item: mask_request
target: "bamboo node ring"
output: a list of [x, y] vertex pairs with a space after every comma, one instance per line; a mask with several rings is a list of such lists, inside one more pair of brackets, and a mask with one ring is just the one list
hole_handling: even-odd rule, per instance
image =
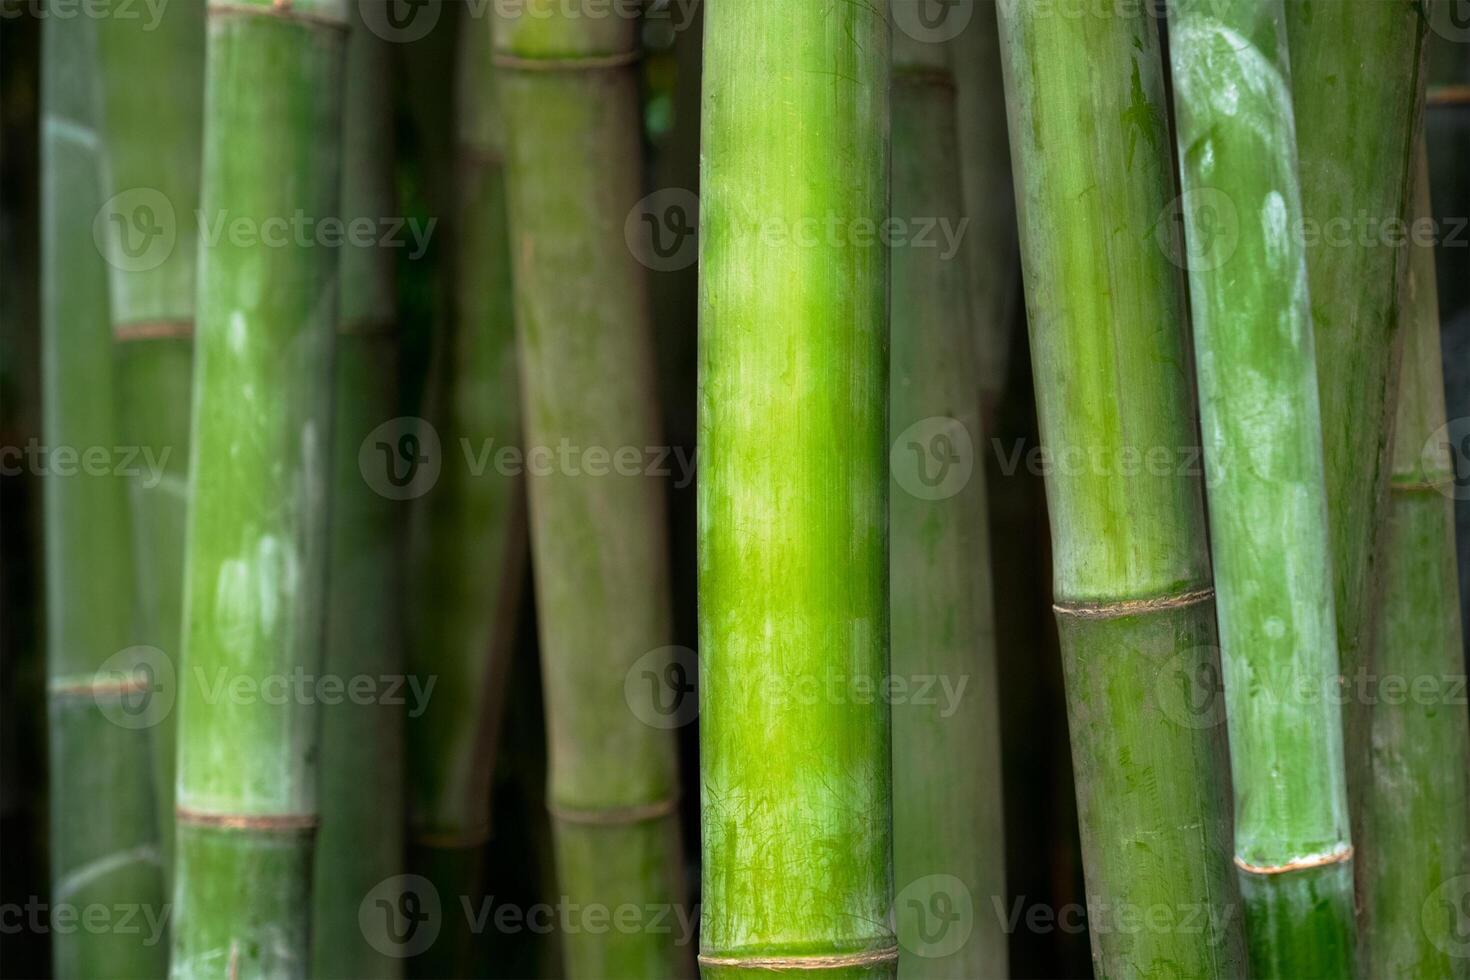
[[175, 809], [177, 821], [184, 825], [230, 830], [242, 830], [287, 833], [314, 833], [320, 824], [316, 814], [240, 814], [197, 811], [180, 806]]
[[1170, 609], [1184, 608], [1211, 600], [1216, 595], [1212, 586], [1169, 595], [1104, 602], [1061, 602], [1053, 604], [1053, 608], [1057, 614], [1082, 619], [1112, 619]]
[[896, 945], [885, 948], [845, 954], [827, 954], [784, 956], [765, 956], [743, 957], [700, 954], [697, 958], [700, 966], [726, 966], [750, 969], [787, 970], [823, 970], [848, 968], [882, 964], [898, 960], [899, 950]]
[[597, 71], [614, 69], [631, 65], [642, 59], [642, 50], [635, 49], [609, 55], [560, 58], [525, 58], [498, 52], [493, 55], [492, 63], [495, 67], [515, 71], [540, 72], [575, 71]]
[[1250, 864], [1238, 856], [1234, 857], [1234, 862], [1238, 868], [1252, 875], [1277, 875], [1331, 865], [1351, 860], [1354, 855], [1354, 848], [1350, 844], [1344, 848], [1325, 854], [1312, 855], [1296, 859], [1280, 865], [1270, 866], [1259, 866]]
[[553, 818], [569, 823], [592, 826], [614, 826], [648, 822], [672, 815], [676, 810], [678, 802], [677, 796], [653, 803], [623, 807], [584, 809], [563, 807], [548, 801], [547, 810]]
[[147, 320], [113, 324], [113, 337], [116, 342], [127, 342], [158, 339], [188, 339], [194, 336], [194, 321], [190, 319], [179, 319], [175, 320]]
[[289, 4], [275, 0], [270, 6], [239, 2], [210, 3], [207, 7], [207, 14], [258, 16], [315, 27], [345, 32], [350, 28], [346, 20], [296, 9]]

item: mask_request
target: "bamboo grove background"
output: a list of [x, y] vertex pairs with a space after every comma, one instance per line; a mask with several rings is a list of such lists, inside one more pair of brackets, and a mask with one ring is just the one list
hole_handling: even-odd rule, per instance
[[[629, 0], [0, 0], [0, 603], [0, 977], [743, 977], [785, 973], [875, 977], [1470, 977], [1470, 751], [1464, 683], [1470, 568], [1470, 11], [1461, 0], [891, 0]], [[367, 222], [369, 239], [258, 247], [230, 230], [293, 214]], [[363, 698], [229, 694], [229, 685], [299, 672], [366, 684]], [[502, 454], [568, 446], [607, 452], [531, 472]], [[608, 472], [619, 447], [636, 452], [637, 473]]]

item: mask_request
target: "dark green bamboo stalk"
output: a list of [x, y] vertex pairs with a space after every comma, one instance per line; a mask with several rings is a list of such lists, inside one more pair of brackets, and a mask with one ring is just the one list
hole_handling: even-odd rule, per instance
[[[1462, 979], [1470, 975], [1470, 920], [1465, 900], [1470, 893], [1470, 733], [1463, 698], [1465, 680], [1454, 543], [1453, 463], [1444, 435], [1445, 407], [1433, 246], [1413, 241], [1404, 293], [1405, 349], [1394, 439], [1393, 467], [1380, 564], [1384, 590], [1376, 617], [1377, 697], [1372, 708], [1372, 780], [1364, 798], [1367, 848], [1363, 871], [1364, 977], [1426, 976]], [[1417, 220], [1430, 217], [1429, 177], [1421, 142], [1414, 213]]]
[[[550, 757], [548, 803], [553, 818], [558, 875], [568, 900], [586, 907], [671, 906], [681, 901], [675, 746], [670, 733], [645, 724], [625, 700], [625, 678], [638, 660], [667, 646], [671, 631], [664, 485], [648, 469], [648, 448], [660, 445], [646, 282], [624, 236], [625, 219], [640, 196], [640, 119], [635, 71], [637, 22], [620, 16], [577, 16], [576, 8], [546, 3], [497, 7], [495, 44], [507, 136], [506, 165], [532, 532]], [[564, 938], [567, 972], [573, 978], [673, 977], [688, 974], [691, 957], [672, 934], [642, 923], [638, 929], [569, 930]], [[634, 450], [637, 466], [609, 463]], [[571, 446], [571, 462], [552, 461]]]
[[1319, 404], [1296, 154], [1284, 9], [1281, 0], [1175, 0], [1170, 9], [1170, 42], [1205, 454], [1209, 478], [1210, 523], [1235, 795], [1235, 865], [1239, 868], [1252, 975], [1260, 977], [1350, 977], [1353, 951], [1353, 871], [1340, 709], [1337, 698], [1338, 662]]
[[[403, 863], [403, 706], [397, 700], [351, 694], [354, 688], [384, 693], [383, 679], [404, 674], [400, 510], [397, 502], [374, 491], [360, 469], [360, 447], [366, 435], [397, 414], [398, 335], [392, 249], [349, 242], [340, 249], [340, 293], [335, 360], [335, 404], [325, 674], [350, 694], [321, 706], [320, 830], [315, 857], [312, 977], [393, 980], [404, 972], [387, 915], [359, 916], [361, 904], [378, 883], [399, 873]], [[394, 79], [390, 45], [364, 26], [354, 6], [347, 50], [343, 123], [341, 215], [348, 227], [367, 218], [375, 228], [394, 214], [392, 88]]]
[[[1006, 937], [994, 908], [1006, 902], [994, 624], [984, 469], [976, 466], [975, 449], [984, 443], [969, 289], [973, 282], [963, 254], [912, 243], [894, 248], [892, 259], [892, 357], [889, 416], [895, 481], [890, 488], [892, 675], [904, 686], [893, 693], [894, 870], [901, 973], [906, 977], [1004, 977], [1007, 973]], [[959, 161], [954, 80], [948, 45], [916, 41], [895, 31], [892, 100], [892, 213], [910, 227], [936, 220], [958, 229], [965, 210]], [[915, 694], [928, 687], [943, 693], [935, 698]]]
[[[204, 21], [202, 4], [167, 4], [154, 19], [116, 0], [98, 24], [100, 64], [110, 83], [103, 86], [109, 207], [107, 211], [113, 338], [119, 344], [120, 432], [149, 465], [132, 481], [131, 494], [135, 578], [142, 639], [162, 653], [175, 669], [158, 673], [156, 697], [173, 703], [179, 661], [194, 318], [204, 60]], [[176, 715], [162, 712], [153, 733], [154, 774], [166, 874], [172, 863]]]
[[[102, 206], [95, 25], [92, 18], [46, 16], [42, 29], [41, 172], [42, 437], [50, 452], [43, 486], [47, 631], [52, 935], [53, 971], [62, 980], [162, 975], [167, 965], [167, 944], [150, 929], [126, 932], [115, 917], [104, 929], [81, 928], [83, 911], [95, 903], [119, 915], [128, 907], [140, 921], [159, 921], [166, 914], [149, 765], [148, 681], [131, 658], [133, 632], [127, 484], [115, 471], [114, 356], [110, 335], [106, 269], [93, 237], [93, 222]], [[85, 462], [99, 450], [108, 456], [103, 470]]]
[[1318, 368], [1340, 668], [1348, 687], [1343, 720], [1354, 838], [1360, 838], [1361, 794], [1367, 778], [1369, 710], [1361, 691], [1374, 670], [1371, 644], [1376, 572], [1371, 561], [1390, 469], [1388, 443], [1402, 336], [1397, 305], [1408, 253], [1394, 242], [1391, 222], [1402, 221], [1409, 213], [1413, 147], [1422, 113], [1426, 4], [1404, 0], [1345, 0], [1329, 3], [1287, 0], [1286, 9], [1304, 220], [1312, 231], [1307, 256]]
[[[1051, 5], [1005, 4], [999, 12], [1031, 342], [1042, 439], [1050, 455], [1047, 488], [1055, 553], [1055, 603], [1062, 644], [1088, 897], [1094, 959], [1099, 977], [1151, 976], [1235, 977], [1246, 969], [1236, 887], [1229, 863], [1230, 813], [1225, 732], [1207, 686], [1217, 670], [1212, 592], [1196, 454], [1182, 281], [1169, 256], [1169, 228], [1156, 234], [1173, 186], [1156, 23], [1141, 10], [1065, 12]], [[1120, 916], [1157, 908], [1155, 926], [1134, 930], [1117, 928]]]
[[339, 252], [314, 235], [311, 224], [338, 215], [342, 76], [347, 22], [343, 0], [312, 0], [287, 7], [257, 0], [212, 0], [209, 6], [197, 350], [184, 612], [184, 678], [181, 687], [173, 977], [292, 978], [309, 974], [312, 857], [317, 809], [318, 701], [309, 679], [318, 675], [326, 616], [327, 502], [331, 476], [332, 350], [337, 319]]
[[890, 60], [886, 9], [864, 4], [813, 5], [749, 0], [706, 7], [700, 236], [699, 557], [703, 900], [700, 959], [706, 979], [781, 975], [894, 978], [899, 954], [889, 920], [892, 900], [890, 711], [883, 686], [889, 675], [887, 506], [888, 248], [874, 232], [888, 217]]
[[[416, 872], [431, 880], [445, 903], [479, 892], [484, 847], [490, 835], [491, 785], [509, 665], [516, 652], [516, 622], [526, 571], [526, 522], [523, 478], [495, 460], [520, 446], [520, 414], [500, 116], [494, 78], [489, 18], [463, 17], [460, 24], [458, 79], [458, 195], [455, 248], [455, 308], [449, 328], [438, 335], [429, 414], [439, 428], [446, 462], [438, 484], [419, 501], [415, 515], [411, 666], [415, 676], [437, 678], [434, 698], [408, 728], [412, 766], [410, 785], [411, 861]], [[471, 970], [472, 937], [451, 918], [434, 947], [410, 964], [413, 975], [428, 977], [462, 975]]]

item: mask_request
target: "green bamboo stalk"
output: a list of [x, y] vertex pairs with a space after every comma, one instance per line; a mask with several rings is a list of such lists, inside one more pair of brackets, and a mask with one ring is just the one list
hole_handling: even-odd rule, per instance
[[1340, 669], [1347, 686], [1343, 723], [1354, 839], [1361, 838], [1361, 795], [1368, 776], [1368, 703], [1359, 693], [1374, 670], [1371, 645], [1376, 573], [1371, 562], [1390, 470], [1389, 436], [1402, 342], [1398, 305], [1407, 252], [1393, 243], [1391, 225], [1409, 216], [1413, 148], [1424, 101], [1425, 4], [1403, 0], [1346, 0], [1329, 3], [1287, 0], [1286, 10], [1304, 221], [1314, 234], [1308, 239], [1307, 258], [1318, 369]]
[[874, 232], [888, 217], [889, 34], [883, 6], [788, 4], [772, 0], [708, 5], [705, 26], [700, 242], [699, 555], [703, 903], [700, 959], [706, 979], [823, 973], [834, 977], [895, 977], [899, 954], [889, 920], [893, 896], [890, 707], [881, 692], [889, 673], [887, 506], [888, 248]]
[[[162, 975], [167, 965], [167, 944], [149, 930], [80, 928], [82, 911], [95, 904], [156, 922], [166, 913], [150, 775], [146, 677], [134, 672], [129, 527], [125, 480], [114, 472], [114, 354], [110, 336], [106, 269], [93, 237], [93, 223], [102, 206], [95, 24], [92, 18], [47, 16], [42, 27], [41, 170], [42, 437], [49, 450], [48, 472], [43, 482], [48, 684], [52, 942], [54, 975], [62, 980]], [[104, 473], [81, 467], [99, 449], [110, 455]], [[74, 928], [60, 928], [69, 914]]]
[[[506, 129], [506, 169], [514, 270], [517, 333], [529, 469], [529, 497], [550, 756], [548, 806], [553, 817], [557, 871], [567, 900], [585, 907], [671, 906], [681, 901], [675, 746], [671, 733], [645, 724], [625, 699], [625, 679], [637, 662], [670, 643], [671, 625], [664, 485], [647, 472], [646, 448], [661, 445], [646, 282], [624, 236], [625, 219], [640, 197], [640, 118], [635, 71], [637, 21], [617, 16], [590, 17], [562, 4], [497, 5], [495, 43]], [[576, 979], [686, 976], [692, 958], [672, 934], [645, 925], [637, 930], [569, 930], [563, 938], [567, 973]], [[638, 466], [595, 464], [591, 454], [548, 466], [563, 445], [625, 459], [628, 448], [637, 451]]]
[[[1454, 542], [1453, 462], [1443, 435], [1446, 418], [1433, 245], [1413, 240], [1404, 293], [1405, 351], [1397, 410], [1387, 527], [1380, 561], [1383, 590], [1376, 618], [1376, 674], [1382, 678], [1372, 710], [1372, 779], [1364, 799], [1367, 849], [1363, 868], [1365, 977], [1428, 976], [1470, 978], [1470, 919], [1464, 898], [1470, 894], [1470, 732], [1463, 701], [1465, 679]], [[1416, 179], [1415, 219], [1431, 217], [1428, 170], [1421, 141]]]
[[[1169, 226], [1159, 227], [1173, 186], [1156, 23], [1140, 8], [1064, 12], [1050, 5], [1005, 4], [999, 13], [1035, 383], [1043, 443], [1050, 454], [1047, 487], [1054, 550], [1054, 597], [1063, 655], [1094, 960], [1098, 976], [1240, 976], [1246, 968], [1236, 886], [1229, 862], [1230, 812], [1225, 734], [1208, 702], [1194, 715], [1216, 668], [1214, 613], [1201, 493], [1195, 467], [1192, 374], [1186, 349], [1184, 287], [1169, 257]], [[1156, 924], [1140, 929], [1119, 928], [1120, 916], [1150, 914]]]
[[1318, 389], [1301, 215], [1284, 7], [1280, 0], [1175, 0], [1170, 9], [1170, 43], [1205, 455], [1209, 480], [1210, 524], [1235, 797], [1235, 859], [1243, 895], [1252, 975], [1262, 977], [1349, 977], [1354, 943], [1352, 848], [1337, 685], [1338, 663]]
[[[901, 973], [906, 977], [1002, 977], [1008, 973], [1003, 919], [992, 912], [1006, 899], [994, 623], [984, 468], [975, 469], [975, 448], [984, 444], [969, 288], [975, 283], [963, 255], [910, 243], [892, 254], [890, 422], [895, 471], [890, 491], [892, 673], [908, 693], [892, 697], [894, 866]], [[957, 131], [955, 82], [949, 45], [918, 42], [896, 30], [893, 49], [892, 122], [892, 213], [912, 228], [936, 220], [960, 229], [965, 211]], [[916, 696], [925, 687], [945, 693], [937, 697]]]
[[[403, 676], [403, 645], [400, 504], [374, 491], [361, 472], [359, 456], [363, 438], [397, 413], [398, 338], [393, 250], [376, 244], [364, 246], [350, 241], [340, 250], [340, 292], [336, 349], [331, 520], [324, 674], [349, 691], [365, 677], [381, 695], [383, 678]], [[315, 855], [312, 977], [393, 980], [404, 972], [387, 916], [359, 917], [361, 904], [380, 882], [399, 873], [403, 864], [404, 707], [395, 700], [347, 697], [322, 704], [320, 787], [321, 826]], [[346, 226], [368, 218], [375, 228], [396, 212], [393, 178], [392, 50], [386, 41], [366, 29], [354, 4], [346, 58], [341, 213]]]
[[342, 76], [347, 22], [343, 0], [311, 0], [286, 7], [257, 0], [210, 0], [201, 206], [205, 233], [200, 270], [191, 481], [186, 546], [183, 659], [187, 667], [180, 698], [173, 976], [178, 980], [209, 977], [305, 977], [309, 971], [312, 855], [317, 811], [318, 714], [316, 692], [299, 681], [319, 674], [326, 616], [327, 502], [331, 476], [332, 353], [338, 306], [338, 250], [325, 245], [305, 224], [338, 215]]
[[[447, 459], [437, 486], [419, 500], [414, 516], [414, 579], [411, 667], [416, 676], [437, 678], [435, 694], [422, 714], [410, 720], [409, 743], [413, 765], [410, 784], [411, 861], [415, 871], [433, 883], [443, 902], [479, 893], [484, 847], [490, 836], [491, 788], [509, 664], [516, 651], [516, 621], [526, 572], [527, 540], [524, 481], [515, 471], [495, 463], [507, 449], [520, 446], [520, 414], [500, 114], [491, 61], [490, 19], [464, 16], [459, 26], [457, 151], [459, 196], [454, 280], [455, 306], [449, 330], [439, 332], [429, 398]], [[410, 964], [413, 976], [460, 976], [471, 970], [474, 943], [467, 930], [445, 930], [433, 947]]]
[[[168, 4], [153, 17], [117, 0], [98, 22], [100, 68], [110, 83], [102, 86], [109, 197], [115, 202], [107, 211], [113, 337], [119, 345], [119, 429], [128, 445], [141, 448], [143, 460], [156, 460], [160, 470], [141, 469], [131, 488], [135, 582], [142, 640], [159, 651], [175, 669], [158, 673], [156, 697], [173, 703], [179, 662], [195, 296], [195, 274], [203, 99], [204, 21], [201, 4]], [[172, 865], [176, 722], [172, 711], [162, 713], [153, 732], [153, 762], [165, 875]]]

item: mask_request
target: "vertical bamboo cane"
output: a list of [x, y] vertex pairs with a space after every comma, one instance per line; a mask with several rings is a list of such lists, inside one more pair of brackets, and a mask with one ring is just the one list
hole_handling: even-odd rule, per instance
[[[403, 705], [376, 698], [365, 703], [352, 693], [365, 676], [381, 696], [383, 678], [403, 675], [400, 504], [375, 492], [359, 468], [362, 439], [397, 413], [398, 338], [393, 251], [376, 243], [364, 246], [350, 240], [338, 251], [341, 278], [335, 361], [335, 416], [333, 424], [331, 520], [324, 675], [347, 694], [321, 706], [320, 831], [315, 855], [312, 977], [389, 980], [403, 975], [403, 960], [395, 956], [387, 916], [360, 918], [360, 905], [378, 883], [398, 873], [403, 863]], [[346, 228], [367, 218], [376, 230], [394, 213], [392, 84], [394, 80], [390, 45], [366, 28], [354, 4], [346, 58], [343, 124], [341, 215]]]
[[[105, 267], [93, 239], [93, 223], [103, 204], [97, 122], [95, 20], [77, 16], [45, 16], [42, 29], [41, 168], [42, 439], [49, 448], [43, 489], [46, 588], [52, 922], [69, 912], [76, 922], [87, 907], [133, 908], [139, 919], [164, 915], [164, 897], [149, 768], [149, 689], [128, 658], [133, 626], [126, 482], [111, 472], [96, 472], [85, 462], [99, 447], [110, 454], [118, 443], [114, 426], [114, 370]], [[62, 980], [161, 975], [167, 966], [167, 945], [145, 932], [75, 927], [52, 930], [53, 974]]]
[[[1233, 977], [1245, 972], [1237, 887], [1229, 865], [1230, 817], [1225, 731], [1208, 715], [1189, 712], [1216, 667], [1213, 605], [1201, 494], [1192, 461], [1195, 439], [1182, 281], [1156, 234], [1173, 186], [1156, 24], [1140, 9], [1124, 17], [1112, 8], [1073, 15], [1054, 6], [1000, 5], [1000, 25], [1033, 362], [1042, 438], [1053, 462], [1046, 479], [1055, 552], [1055, 602], [1062, 644], [1088, 897], [1095, 964], [1099, 977], [1146, 976], [1167, 971], [1186, 976]], [[1159, 908], [1172, 917], [1163, 928], [1121, 929], [1115, 916]], [[1197, 930], [1180, 927], [1184, 915], [1196, 916]]]
[[1390, 469], [1388, 440], [1402, 345], [1398, 305], [1408, 252], [1392, 243], [1388, 222], [1404, 220], [1410, 208], [1413, 145], [1419, 126], [1424, 93], [1425, 4], [1409, 2], [1286, 0], [1286, 9], [1304, 219], [1314, 231], [1307, 252], [1323, 431], [1340, 669], [1347, 685], [1343, 724], [1354, 838], [1360, 838], [1361, 795], [1367, 776], [1369, 714], [1365, 686], [1374, 672], [1368, 612], [1376, 606], [1372, 556]]
[[[1364, 828], [1369, 847], [1364, 867], [1364, 976], [1435, 976], [1462, 980], [1470, 975], [1470, 920], [1464, 899], [1470, 895], [1470, 730], [1461, 693], [1466, 689], [1454, 543], [1453, 463], [1444, 440], [1445, 408], [1433, 245], [1413, 240], [1404, 294], [1405, 352], [1398, 402], [1392, 473], [1381, 564], [1383, 591], [1377, 618], [1377, 673], [1384, 681], [1372, 710], [1372, 781], [1366, 791]], [[1417, 220], [1430, 217], [1429, 177], [1421, 142], [1414, 213]]]
[[[890, 487], [890, 556], [893, 698], [894, 863], [901, 973], [906, 977], [999, 977], [1007, 975], [1006, 939], [994, 903], [1005, 903], [1004, 851], [993, 607], [983, 465], [977, 468], [974, 449], [984, 443], [969, 290], [973, 282], [964, 250], [951, 254], [917, 240], [895, 246], [892, 256], [890, 423], [895, 481]], [[893, 51], [892, 214], [911, 229], [936, 221], [968, 231], [959, 165], [955, 83], [948, 45], [918, 42], [895, 30]], [[930, 686], [943, 695], [931, 698], [916, 695]]]
[[[463, 15], [459, 27], [457, 174], [459, 203], [454, 244], [454, 313], [434, 352], [430, 415], [439, 427], [447, 459], [438, 484], [419, 501], [414, 517], [413, 673], [436, 678], [435, 695], [422, 715], [409, 721], [410, 758], [427, 761], [412, 767], [410, 786], [411, 859], [415, 870], [433, 882], [443, 901], [478, 893], [484, 846], [489, 838], [492, 778], [510, 660], [516, 654], [516, 623], [526, 570], [525, 487], [520, 475], [496, 462], [520, 445], [520, 413], [500, 115], [492, 65], [491, 20]], [[439, 977], [469, 971], [473, 942], [467, 930], [444, 930], [433, 948], [410, 964], [414, 976]]]
[[1204, 442], [1236, 812], [1235, 862], [1240, 874], [1252, 974], [1263, 977], [1349, 977], [1353, 951], [1353, 869], [1337, 680], [1338, 663], [1318, 394], [1299, 189], [1284, 8], [1279, 0], [1176, 0], [1171, 8], [1170, 39]]
[[[611, 909], [623, 904], [669, 907], [681, 900], [675, 745], [670, 733], [644, 724], [625, 700], [624, 679], [640, 658], [667, 646], [671, 632], [664, 486], [647, 469], [647, 450], [660, 444], [646, 282], [624, 236], [625, 219], [640, 196], [640, 131], [635, 73], [637, 22], [619, 15], [579, 16], [575, 6], [542, 2], [497, 8], [496, 61], [507, 130], [507, 175], [531, 523], [550, 755], [548, 803], [553, 818], [558, 875], [570, 902]], [[691, 957], [668, 934], [644, 925], [633, 930], [568, 930], [564, 943], [568, 975], [577, 978], [673, 977], [688, 973]], [[564, 448], [600, 451], [565, 462]], [[629, 449], [636, 450], [636, 468], [626, 464]]]
[[202, 210], [205, 236], [200, 271], [190, 504], [186, 537], [184, 678], [181, 684], [173, 977], [303, 978], [309, 971], [312, 851], [317, 822], [317, 694], [300, 679], [316, 677], [322, 654], [331, 444], [332, 354], [338, 304], [338, 252], [315, 237], [312, 223], [338, 214], [341, 89], [346, 20], [342, 0], [314, 0], [286, 7], [261, 0], [211, 0], [209, 7]]
[[833, 977], [894, 977], [899, 956], [890, 927], [892, 811], [890, 713], [882, 688], [889, 671], [887, 512], [888, 248], [874, 232], [888, 219], [890, 63], [886, 9], [862, 4], [816, 5], [749, 0], [707, 7], [702, 134], [699, 552], [703, 870], [701, 962], [706, 979], [823, 973]]
[[[140, 614], [140, 636], [164, 655], [175, 669], [156, 678], [160, 685], [178, 679], [179, 661], [194, 318], [203, 87], [204, 21], [201, 4], [170, 4], [160, 8], [155, 22], [115, 0], [108, 15], [98, 20], [100, 62], [110, 84], [104, 85], [104, 135], [109, 185], [106, 193], [131, 206], [109, 213], [109, 256], [113, 337], [119, 345], [120, 427], [127, 442], [148, 452], [162, 468], [134, 480], [131, 489], [135, 582]], [[172, 860], [176, 724], [173, 712], [165, 712], [152, 730], [154, 774], [166, 875]], [[172, 689], [154, 694], [172, 702], [177, 693]]]

